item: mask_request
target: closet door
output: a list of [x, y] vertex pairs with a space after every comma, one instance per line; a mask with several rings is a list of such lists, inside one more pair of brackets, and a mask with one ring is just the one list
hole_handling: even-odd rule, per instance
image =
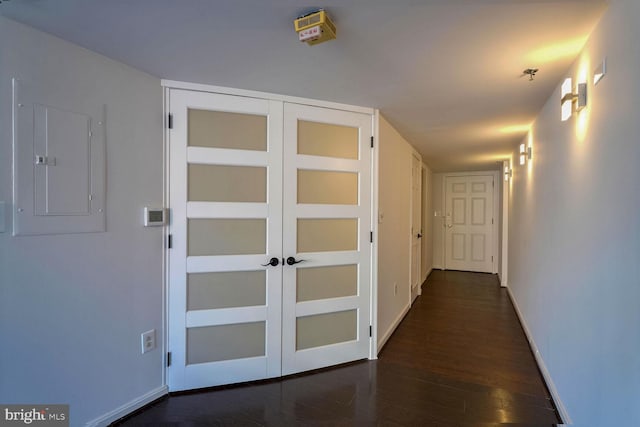
[[168, 131], [170, 200], [171, 215], [169, 228], [173, 247], [169, 251], [169, 349], [172, 355], [168, 375], [169, 389], [175, 391], [281, 376], [282, 226], [282, 102], [180, 90], [169, 90], [170, 112], [173, 116], [172, 129]]
[[371, 148], [372, 122], [371, 115], [286, 103], [284, 108], [283, 231], [283, 281], [282, 368], [283, 374], [295, 373], [368, 357], [370, 333], [371, 245], [370, 241], [371, 221]]

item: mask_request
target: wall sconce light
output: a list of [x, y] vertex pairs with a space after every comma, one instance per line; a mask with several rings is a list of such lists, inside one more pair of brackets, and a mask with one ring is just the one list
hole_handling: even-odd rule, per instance
[[512, 170], [509, 166], [505, 166], [504, 171], [504, 179], [505, 181], [509, 181], [509, 180], [512, 176], [513, 171]]
[[607, 66], [606, 63], [606, 58], [604, 58], [600, 64], [598, 66], [594, 72], [594, 85], [597, 85], [602, 79], [606, 74], [607, 69], [606, 71]]
[[524, 165], [526, 162], [526, 160], [531, 160], [532, 156], [532, 148], [529, 146], [528, 148], [523, 142], [521, 145], [520, 143], [519, 161], [520, 165]]
[[586, 107], [587, 99], [587, 83], [579, 83], [577, 86], [577, 93], [573, 93], [572, 82], [572, 78], [567, 78], [563, 83], [561, 89], [561, 117], [562, 121], [568, 120], [574, 112], [574, 104], [576, 113]]

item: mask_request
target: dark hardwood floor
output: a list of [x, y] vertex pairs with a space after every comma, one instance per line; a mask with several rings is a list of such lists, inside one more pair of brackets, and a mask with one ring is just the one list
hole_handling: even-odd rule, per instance
[[496, 276], [476, 273], [434, 271], [423, 286], [423, 292], [383, 350], [376, 361], [361, 361], [312, 373], [188, 394], [173, 395], [116, 424], [126, 426], [285, 426], [299, 425], [322, 426], [380, 425], [388, 426], [492, 426], [506, 423], [533, 426], [550, 426], [560, 422], [506, 291], [499, 287]]

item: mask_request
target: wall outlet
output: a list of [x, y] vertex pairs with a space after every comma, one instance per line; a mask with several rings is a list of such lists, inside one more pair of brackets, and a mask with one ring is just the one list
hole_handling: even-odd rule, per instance
[[394, 283], [394, 296], [397, 295], [398, 291], [398, 288], [397, 283]]
[[141, 348], [142, 354], [146, 353], [155, 349], [156, 348], [155, 329], [153, 329], [148, 331], [141, 334]]

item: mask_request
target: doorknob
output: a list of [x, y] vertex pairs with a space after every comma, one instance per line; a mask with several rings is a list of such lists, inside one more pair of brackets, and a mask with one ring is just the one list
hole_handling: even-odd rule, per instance
[[288, 257], [286, 260], [287, 265], [292, 265], [306, 261], [307, 260], [297, 260], [293, 257]]
[[417, 238], [422, 238], [422, 234], [420, 233], [418, 233], [417, 236]]
[[267, 264], [262, 264], [262, 266], [274, 266], [274, 267], [279, 265], [279, 259], [275, 257], [272, 257]]

